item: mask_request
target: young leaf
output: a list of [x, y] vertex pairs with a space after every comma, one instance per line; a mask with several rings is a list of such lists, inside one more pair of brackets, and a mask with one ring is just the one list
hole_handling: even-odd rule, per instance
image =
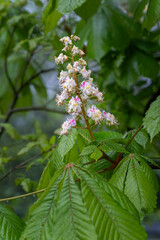
[[128, 151], [120, 144], [116, 143], [113, 141], [105, 141], [102, 146], [99, 147], [100, 149], [106, 152], [112, 151], [119, 152], [128, 153]]
[[150, 1], [149, 2], [147, 13], [147, 15], [144, 21], [144, 22], [143, 26], [147, 28], [148, 30], [155, 25], [158, 21], [159, 19], [160, 21], [160, 0], [152, 0]]
[[107, 140], [110, 139], [122, 139], [122, 134], [121, 134], [117, 132], [111, 131], [107, 131], [109, 132], [95, 132], [94, 135], [96, 139], [96, 140], [101, 141]]
[[92, 158], [96, 160], [100, 159], [103, 155], [102, 151], [101, 151], [97, 148], [96, 148], [91, 155], [91, 159]]
[[81, 154], [81, 156], [89, 155], [93, 153], [93, 152], [96, 148], [96, 145], [88, 145], [90, 146], [86, 146], [83, 150]]
[[147, 164], [146, 165], [144, 161], [142, 158], [135, 156], [137, 155], [130, 154], [130, 155], [124, 158], [120, 163], [116, 169], [112, 177], [109, 182], [120, 189], [121, 191], [125, 193], [138, 210], [142, 216], [147, 213], [151, 213], [155, 207], [156, 205], [156, 201], [157, 185], [155, 181], [155, 178], [154, 173]]
[[158, 97], [150, 106], [150, 107], [146, 113], [144, 118], [143, 121], [143, 125], [146, 130], [150, 136], [151, 137], [151, 141], [152, 141], [155, 135], [159, 133], [160, 129], [160, 96], [158, 96]]
[[66, 154], [71, 150], [75, 143], [77, 139], [78, 134], [76, 130], [77, 129], [73, 129], [71, 133], [68, 135], [67, 136], [63, 135], [60, 140], [60, 142], [58, 146], [57, 150], [59, 153], [62, 159], [63, 159]]
[[0, 204], [0, 235], [0, 239], [5, 240], [15, 240], [19, 239], [21, 233], [23, 229], [23, 224], [20, 218], [13, 212], [7, 208]]
[[82, 5], [86, 0], [68, 0], [62, 1], [64, 0], [58, 0], [57, 3], [57, 8], [56, 10], [60, 13], [65, 14], [69, 14], [74, 10]]

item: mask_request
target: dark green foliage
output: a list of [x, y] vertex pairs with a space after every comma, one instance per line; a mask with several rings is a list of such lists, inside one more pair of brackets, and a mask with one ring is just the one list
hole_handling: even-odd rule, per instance
[[[5, 143], [1, 143], [0, 160], [1, 181], [16, 170], [27, 169], [26, 174], [21, 174], [15, 179], [15, 183], [23, 188], [27, 192], [33, 191], [37, 186], [37, 200], [30, 209], [25, 228], [19, 217], [5, 206], [0, 205], [0, 239], [7, 240], [118, 240], [147, 240], [147, 235], [142, 224], [142, 219], [154, 211], [157, 203], [157, 193], [159, 189], [157, 178], [152, 168], [159, 168], [158, 160], [160, 155], [159, 144], [160, 121], [159, 70], [159, 31], [158, 24], [160, 13], [160, 0], [124, 1], [114, 0], [110, 1], [88, 0], [50, 0], [44, 10], [42, 2], [38, 0], [33, 1], [37, 9], [37, 13], [29, 13], [25, 8], [27, 1], [8, 1], [0, 0], [0, 85], [0, 136], [14, 140], [15, 152], [11, 153]], [[59, 137], [52, 136], [48, 137], [41, 129], [39, 124], [35, 123], [35, 132], [24, 134], [19, 134], [18, 123], [13, 127], [10, 121], [13, 114], [19, 112], [39, 110], [64, 113], [56, 108], [55, 103], [49, 97], [47, 85], [41, 73], [53, 71], [55, 67], [45, 68], [46, 61], [53, 61], [53, 57], [58, 55], [61, 48], [60, 37], [76, 33], [81, 39], [78, 45], [86, 53], [85, 60], [89, 62], [92, 70], [92, 75], [100, 89], [104, 94], [104, 103], [99, 103], [99, 107], [114, 114], [120, 123], [116, 129], [110, 126], [93, 127], [95, 140], [86, 128], [72, 129], [69, 134]], [[28, 177], [28, 170], [35, 172], [35, 167], [44, 165], [44, 169], [38, 184]], [[6, 164], [14, 164], [14, 161], [19, 161], [18, 165], [14, 165], [8, 173], [6, 170]], [[48, 131], [51, 136], [55, 127], [55, 119], [52, 119], [52, 129]], [[31, 159], [22, 158], [31, 153]], [[21, 119], [26, 119], [27, 115], [21, 115]], [[44, 126], [48, 124], [44, 117]], [[60, 127], [60, 118], [56, 118]], [[32, 156], [32, 151], [37, 154]]]

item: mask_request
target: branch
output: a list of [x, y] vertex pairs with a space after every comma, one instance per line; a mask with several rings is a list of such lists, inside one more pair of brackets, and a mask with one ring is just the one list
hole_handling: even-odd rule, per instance
[[30, 106], [32, 107], [18, 108], [12, 109], [11, 111], [12, 115], [14, 113], [20, 112], [31, 111], [45, 111], [55, 113], [64, 114], [68, 114], [67, 112], [58, 110], [45, 107], [44, 106], [36, 107], [32, 106], [34, 107]]
[[13, 28], [13, 29], [10, 35], [9, 41], [7, 46], [6, 51], [4, 62], [4, 68], [6, 76], [8, 80], [9, 84], [11, 87], [14, 94], [16, 93], [16, 90], [14, 84], [13, 85], [12, 80], [9, 74], [8, 67], [8, 56], [9, 52], [12, 42], [14, 33], [16, 29], [16, 24]]
[[[128, 146], [138, 133], [142, 128], [143, 126], [142, 124], [133, 135], [129, 140], [126, 145], [125, 148], [129, 147]], [[122, 158], [122, 153], [121, 151], [118, 155], [118, 156], [116, 160], [116, 161], [117, 166], [119, 162], [120, 162]]]
[[31, 161], [35, 158], [41, 155], [41, 153], [40, 153], [36, 154], [36, 155], [21, 163], [13, 167], [1, 178], [0, 179], [0, 183], [2, 181], [7, 177], [13, 172], [16, 170], [20, 169], [21, 168]]
[[48, 68], [50, 69], [45, 69], [38, 72], [29, 78], [28, 81], [27, 81], [19, 88], [18, 92], [19, 92], [25, 87], [30, 84], [33, 80], [41, 74], [53, 71], [54, 70], [56, 69], [54, 68]]
[[2, 202], [12, 200], [26, 197], [39, 193], [44, 192], [47, 188], [39, 190], [33, 192], [21, 195], [7, 198], [1, 199], [0, 198], [0, 202]]
[[[3, 122], [3, 123], [7, 123], [13, 113], [13, 110], [16, 103], [19, 97], [19, 95], [22, 89], [31, 83], [34, 79], [40, 75], [40, 74], [49, 72], [54, 70], [54, 68], [52, 68], [48, 69], [42, 70], [38, 72], [29, 78], [29, 80], [27, 81], [22, 85], [20, 87], [16, 92], [15, 90], [15, 95], [13, 100], [8, 110], [6, 117]], [[3, 126], [0, 130], [0, 137], [3, 134], [4, 130]]]

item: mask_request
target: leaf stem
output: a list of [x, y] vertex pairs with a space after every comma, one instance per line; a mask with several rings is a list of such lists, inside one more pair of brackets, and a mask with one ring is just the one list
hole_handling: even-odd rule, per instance
[[26, 197], [39, 193], [43, 192], [48, 188], [44, 188], [46, 189], [43, 189], [32, 192], [25, 194], [12, 197], [1, 199], [0, 198], [0, 202], [8, 201], [12, 200]]

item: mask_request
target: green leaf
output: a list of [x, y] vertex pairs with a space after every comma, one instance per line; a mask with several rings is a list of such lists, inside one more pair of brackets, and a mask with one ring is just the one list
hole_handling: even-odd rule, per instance
[[15, 181], [16, 186], [19, 185], [21, 185], [24, 191], [28, 192], [35, 191], [35, 190], [37, 186], [37, 182], [33, 181], [29, 178], [26, 178], [22, 177], [20, 178], [16, 178]]
[[86, 144], [90, 143], [92, 140], [92, 139], [88, 130], [86, 129], [78, 129], [78, 135], [80, 135], [83, 139]]
[[148, 214], [152, 212], [156, 205], [156, 200], [157, 184], [155, 184], [155, 178], [154, 173], [147, 164], [146, 165], [143, 159], [132, 154], [130, 154], [130, 155], [124, 158], [120, 163], [113, 174], [109, 182], [120, 189], [120, 191], [124, 192], [135, 206], [138, 210], [140, 212], [141, 216], [148, 213]]
[[82, 195], [85, 203], [88, 210], [89, 215], [92, 219], [92, 221], [95, 226], [98, 237], [98, 240], [117, 240], [121, 239], [126, 240], [130, 239], [134, 240], [142, 240], [147, 239], [144, 229], [140, 224], [136, 217], [124, 209], [120, 206], [119, 202], [114, 200], [115, 196], [113, 197], [112, 195], [116, 194], [116, 189], [110, 191], [112, 188], [111, 184], [108, 189], [101, 186], [97, 183], [93, 177], [86, 173], [86, 170], [81, 171], [78, 167], [76, 170], [81, 180]]
[[23, 148], [18, 152], [18, 155], [22, 155], [28, 152], [28, 151], [36, 146], [40, 145], [39, 144], [38, 142], [31, 142], [29, 143]]
[[144, 118], [143, 121], [143, 125], [146, 130], [150, 136], [151, 140], [152, 141], [156, 134], [157, 135], [159, 133], [160, 129], [160, 109], [159, 111], [160, 107], [160, 96], [158, 96], [156, 100], [150, 105], [150, 107], [146, 113]]
[[12, 211], [0, 204], [0, 236], [2, 240], [15, 240], [19, 239], [21, 233], [23, 229], [23, 224], [20, 218]]
[[73, 179], [72, 172], [71, 174], [71, 170], [68, 166], [66, 173], [66, 174], [61, 192], [59, 197], [55, 214], [55, 223], [53, 226], [53, 235], [52, 239], [57, 240], [57, 239], [61, 239], [74, 240], [72, 239], [82, 240], [86, 239], [87, 240], [94, 239], [92, 240], [97, 240], [97, 235], [91, 220], [88, 215], [86, 207], [82, 199], [82, 197], [80, 191], [76, 185]]
[[82, 152], [81, 155], [82, 156], [88, 155], [92, 154], [95, 149], [96, 149], [96, 145], [92, 145], [85, 147]]
[[[148, 136], [146, 132], [144, 131], [146, 130], [140, 129], [142, 130], [138, 132], [138, 133], [134, 138], [134, 140], [140, 145], [144, 147], [142, 148], [146, 148], [146, 145], [148, 141]], [[133, 130], [133, 135], [135, 131], [136, 133], [136, 129], [134, 132]]]
[[113, 132], [109, 131], [107, 132], [95, 132], [94, 135], [96, 139], [96, 140], [101, 141], [108, 139], [122, 139], [122, 134], [121, 134], [117, 132], [111, 131]]
[[138, 1], [138, 5], [136, 9], [134, 14], [134, 18], [135, 20], [139, 20], [142, 15], [143, 15], [143, 11], [148, 2], [148, 0], [143, 0], [139, 2]]
[[82, 18], [85, 20], [87, 20], [93, 16], [97, 11], [98, 7], [100, 6], [101, 2], [100, 0], [87, 0], [85, 3], [78, 8], [76, 9], [76, 13]]
[[[26, 227], [19, 240], [39, 240], [54, 239], [52, 240], [63, 239], [71, 240], [73, 239], [82, 240], [86, 239], [87, 240], [93, 239], [94, 240], [120, 240], [118, 239], [127, 240], [129, 239], [134, 240], [145, 240], [146, 236], [144, 229], [140, 224], [138, 213], [131, 202], [129, 201], [127, 197], [116, 188], [106, 182], [96, 175], [89, 173], [84, 167], [84, 169], [72, 164], [68, 164], [61, 172], [56, 173], [47, 189], [33, 206], [30, 211], [29, 220]], [[73, 177], [75, 175], [81, 180], [81, 188], [78, 187]]]
[[86, 0], [64, 0], [66, 1], [62, 0], [58, 0], [57, 3], [57, 8], [56, 10], [60, 13], [65, 14], [69, 14], [74, 10], [82, 5]]
[[73, 129], [69, 135], [65, 136], [65, 135], [61, 137], [59, 144], [57, 148], [58, 151], [62, 159], [63, 159], [65, 155], [69, 152], [74, 145], [77, 139], [78, 134], [76, 130], [77, 129]]
[[150, 28], [154, 26], [158, 21], [159, 19], [160, 21], [160, 0], [150, 0], [149, 2], [146, 18], [145, 18], [143, 26], [147, 28], [149, 31], [150, 29]]
[[4, 128], [5, 128], [7, 134], [13, 139], [20, 139], [20, 137], [16, 130], [15, 129], [11, 124], [7, 123], [0, 123], [0, 126]]
[[101, 151], [97, 148], [96, 148], [91, 155], [91, 159], [92, 158], [96, 160], [100, 159], [103, 155], [102, 151]]
[[46, 7], [44, 11], [42, 19], [45, 25], [45, 32], [47, 33], [52, 30], [53, 30], [55, 26], [56, 28], [57, 23], [62, 16], [62, 14], [58, 12], [57, 13], [56, 6], [56, 1], [52, 0], [50, 0], [48, 5]]
[[128, 151], [120, 144], [113, 142], [115, 141], [110, 141], [108, 140], [104, 142], [103, 141], [103, 145], [99, 147], [100, 149], [106, 152], [112, 151], [119, 152], [128, 153]]
[[71, 240], [76, 238], [78, 240], [91, 240], [89, 239], [97, 240], [97, 236], [93, 225], [87, 213], [87, 210], [82, 200], [81, 196], [80, 191], [74, 181], [70, 168], [67, 168], [64, 175], [63, 173], [61, 177], [58, 176], [54, 177], [47, 191], [46, 191], [32, 208], [30, 212], [30, 218], [26, 228], [21, 237], [20, 240], [40, 240], [51, 239], [55, 240], [60, 239], [64, 239]]
[[88, 41], [87, 52], [88, 56], [95, 59], [99, 61], [109, 50], [109, 46], [107, 46], [107, 40], [106, 38], [107, 34], [107, 30], [106, 21], [104, 13], [102, 9], [100, 9], [93, 17], [91, 21], [89, 26], [88, 26], [91, 32], [90, 33]]
[[71, 150], [66, 154], [64, 161], [66, 163], [73, 163], [78, 161], [79, 157], [79, 151], [77, 145], [77, 143], [75, 143]]
[[57, 188], [57, 184], [61, 184], [61, 180], [60, 178], [61, 172], [60, 172], [54, 176], [48, 188], [41, 196], [38, 200], [32, 207], [30, 210], [29, 220], [26, 227], [19, 240], [42, 240], [49, 239], [50, 237], [50, 233], [52, 229], [52, 224], [53, 218], [55, 211], [55, 203], [54, 199], [56, 192]]

